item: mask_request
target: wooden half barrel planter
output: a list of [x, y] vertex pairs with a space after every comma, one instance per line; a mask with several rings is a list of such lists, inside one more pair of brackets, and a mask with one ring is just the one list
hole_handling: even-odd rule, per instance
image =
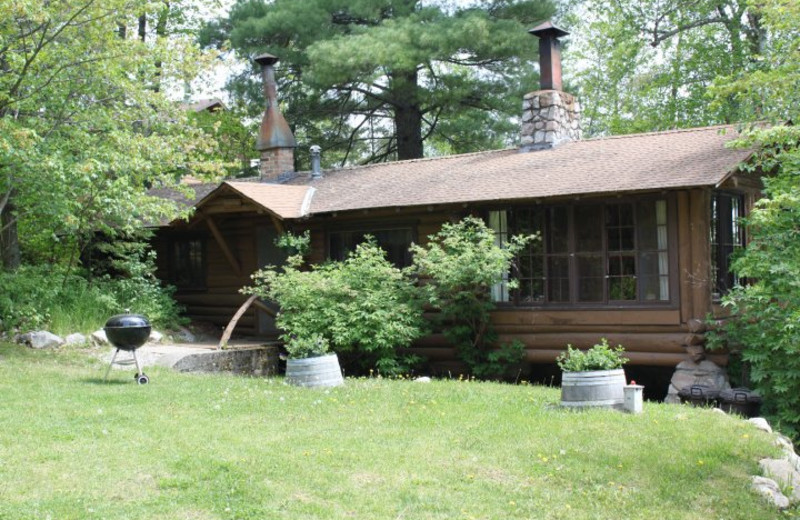
[[624, 389], [626, 382], [624, 370], [620, 369], [576, 372], [563, 372], [561, 390], [561, 406], [578, 408], [589, 407], [601, 407], [622, 409], [624, 405]]
[[326, 355], [313, 357], [294, 359], [291, 358], [287, 359], [286, 371], [286, 382], [294, 386], [309, 387], [333, 387], [343, 385], [344, 382], [337, 355], [334, 353]]

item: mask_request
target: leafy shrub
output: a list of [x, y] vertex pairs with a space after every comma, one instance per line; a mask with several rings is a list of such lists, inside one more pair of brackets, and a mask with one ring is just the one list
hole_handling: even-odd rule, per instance
[[29, 330], [45, 328], [57, 333], [88, 332], [100, 328], [111, 315], [123, 312], [127, 309], [146, 315], [155, 326], [168, 326], [180, 322], [179, 309], [171, 296], [171, 291], [162, 288], [152, 274], [151, 266], [136, 260], [129, 263], [130, 273], [127, 277], [105, 277], [89, 280], [80, 273], [72, 272], [61, 266], [38, 266], [24, 265], [14, 272], [0, 272], [0, 316], [5, 330]]
[[575, 348], [571, 345], [567, 345], [567, 351], [558, 356], [557, 361], [558, 366], [565, 372], [578, 372], [587, 371], [610, 370], [621, 368], [629, 359], [623, 357], [624, 349], [620, 344], [615, 348], [610, 347], [606, 338], [602, 338], [600, 343], [585, 351]]
[[743, 145], [757, 145], [759, 151], [747, 166], [776, 174], [764, 179], [766, 197], [758, 201], [745, 223], [748, 230], [749, 242], [742, 255], [733, 261], [732, 268], [740, 277], [749, 281], [747, 286], [734, 288], [723, 299], [723, 305], [731, 312], [731, 318], [725, 321], [722, 329], [709, 333], [709, 347], [724, 346], [737, 353], [749, 368], [750, 381], [763, 397], [763, 411], [783, 432], [796, 437], [800, 434], [800, 318], [800, 182], [800, 127], [777, 127], [753, 133]]
[[524, 347], [521, 343], [501, 346], [496, 350], [497, 336], [490, 323], [490, 313], [496, 307], [490, 296], [491, 287], [501, 281], [519, 251], [536, 237], [530, 236], [514, 236], [504, 248], [496, 245], [493, 231], [487, 227], [481, 219], [468, 217], [455, 224], [445, 223], [440, 232], [429, 237], [429, 242], [425, 246], [412, 245], [411, 250], [414, 256], [412, 269], [425, 282], [422, 287], [430, 304], [440, 311], [438, 321], [445, 335], [456, 347], [460, 359], [465, 362], [475, 376], [483, 378], [493, 378], [502, 377], [507, 367], [521, 360]]
[[342, 364], [363, 371], [376, 367], [383, 373], [392, 374], [408, 370], [405, 361], [397, 352], [398, 347], [405, 347], [422, 335], [424, 325], [421, 302], [413, 282], [387, 260], [384, 251], [371, 239], [356, 248], [343, 262], [330, 262], [302, 270], [303, 260], [299, 254], [290, 257], [283, 269], [270, 266], [254, 274], [254, 287], [245, 288], [245, 292], [273, 300], [281, 307], [275, 323], [284, 331], [282, 337], [287, 343], [296, 338], [308, 339], [320, 336], [328, 341], [333, 351], [342, 356]]
[[322, 356], [329, 352], [329, 343], [327, 339], [320, 335], [316, 334], [309, 337], [298, 337], [292, 338], [284, 345], [291, 359], [301, 359]]

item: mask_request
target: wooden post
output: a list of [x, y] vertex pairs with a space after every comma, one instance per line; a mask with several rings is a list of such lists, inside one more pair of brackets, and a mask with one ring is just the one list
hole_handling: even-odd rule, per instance
[[681, 323], [686, 323], [693, 317], [692, 282], [692, 260], [689, 197], [687, 191], [680, 191], [677, 195], [678, 229], [678, 270], [680, 286], [680, 319]]
[[702, 320], [711, 309], [710, 220], [710, 198], [708, 190], [696, 189], [690, 192], [691, 238], [692, 245], [691, 250], [692, 263], [691, 276], [693, 317]]

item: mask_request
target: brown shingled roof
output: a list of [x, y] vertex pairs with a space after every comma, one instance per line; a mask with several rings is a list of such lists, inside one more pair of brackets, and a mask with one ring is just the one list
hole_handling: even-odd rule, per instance
[[314, 193], [315, 189], [310, 186], [228, 181], [222, 184], [231, 188], [252, 202], [263, 207], [281, 219], [294, 219], [302, 217], [307, 213], [309, 202]]
[[515, 149], [457, 155], [446, 157], [385, 163], [325, 172], [323, 179], [310, 181], [307, 177], [295, 179], [292, 184], [307, 184], [316, 188], [310, 210], [312, 214], [359, 209], [540, 198], [548, 197], [717, 185], [733, 172], [752, 151], [728, 149], [725, 144], [739, 135], [733, 126], [709, 127], [602, 138], [565, 143], [554, 149], [523, 153]]

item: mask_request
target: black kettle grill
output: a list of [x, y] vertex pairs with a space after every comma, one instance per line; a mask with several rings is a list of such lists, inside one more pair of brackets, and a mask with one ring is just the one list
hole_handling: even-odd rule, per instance
[[149, 378], [142, 371], [136, 355], [136, 350], [147, 342], [151, 332], [151, 325], [147, 318], [141, 315], [127, 313], [113, 316], [105, 323], [104, 330], [109, 341], [116, 348], [104, 378], [107, 379], [112, 366], [120, 350], [130, 351], [133, 357], [137, 371], [134, 379], [140, 384], [148, 384]]

